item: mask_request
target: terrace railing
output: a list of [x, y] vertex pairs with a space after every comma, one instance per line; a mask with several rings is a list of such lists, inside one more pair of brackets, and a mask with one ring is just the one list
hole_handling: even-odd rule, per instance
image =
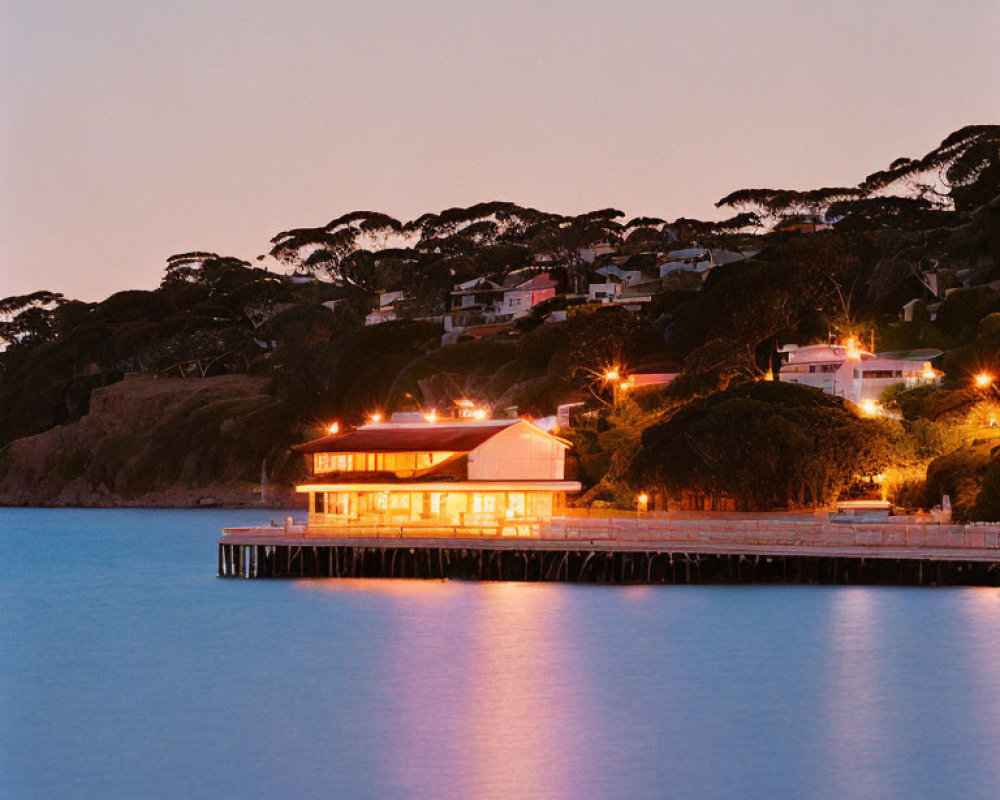
[[1000, 523], [960, 525], [905, 521], [843, 524], [820, 519], [790, 518], [739, 518], [734, 516], [706, 517], [655, 515], [609, 516], [602, 512], [593, 516], [561, 516], [541, 521], [506, 520], [490, 525], [393, 524], [281, 525], [268, 527], [224, 529], [223, 535], [252, 538], [289, 537], [307, 539], [358, 538], [433, 539], [480, 539], [489, 538], [634, 544], [679, 543], [724, 545], [803, 546], [823, 548], [976, 549], [1000, 549]]

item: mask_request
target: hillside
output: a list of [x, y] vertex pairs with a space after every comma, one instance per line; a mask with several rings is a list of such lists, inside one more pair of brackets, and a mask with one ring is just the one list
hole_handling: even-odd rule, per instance
[[[242, 506], [261, 505], [260, 482], [263, 447], [252, 419], [266, 413], [274, 399], [263, 391], [267, 380], [238, 374], [200, 379], [164, 379], [140, 378], [93, 390], [88, 413], [75, 421], [13, 442], [0, 453], [0, 502], [7, 505], [183, 507], [213, 505]], [[296, 502], [282, 487], [271, 487], [264, 504], [279, 507]]]
[[[287, 449], [335, 420], [354, 425], [371, 413], [434, 408], [444, 413], [459, 400], [541, 417], [572, 401], [594, 412], [572, 430], [589, 501], [629, 504], [638, 481], [669, 494], [742, 507], [828, 502], [832, 494], [873, 480], [872, 465], [895, 498], [910, 505], [933, 505], [949, 461], [939, 462], [926, 483], [927, 466], [976, 438], [989, 437], [996, 387], [975, 390], [972, 376], [1000, 369], [1000, 126], [972, 125], [955, 132], [924, 156], [900, 158], [855, 184], [810, 190], [740, 188], [718, 202], [733, 215], [720, 221], [626, 217], [613, 207], [571, 217], [500, 201], [450, 209], [404, 222], [374, 211], [351, 212], [321, 227], [288, 229], [275, 235], [255, 263], [206, 251], [168, 257], [158, 290], [120, 292], [99, 303], [79, 303], [50, 290], [0, 300], [0, 502], [44, 504], [195, 504], [202, 500], [247, 503], [264, 467], [271, 486], [289, 488], [298, 468]], [[857, 337], [877, 352], [924, 353], [944, 375], [938, 388], [887, 395], [882, 455], [876, 459], [843, 453], [820, 488], [790, 487], [789, 458], [818, 458], [824, 440], [802, 416], [803, 401], [779, 389], [761, 406], [725, 395], [780, 371], [780, 346]], [[787, 453], [770, 454], [789, 476], [762, 496], [740, 482], [672, 467], [656, 431], [687, 437], [721, 413], [742, 414], [763, 428], [777, 414], [799, 438]], [[679, 374], [671, 385], [623, 395], [603, 377], [612, 367], [627, 374]], [[994, 468], [981, 465], [957, 508], [960, 515], [991, 507]], [[712, 449], [743, 448], [736, 423], [729, 442], [712, 438]], [[839, 409], [824, 412], [851, 432]], [[770, 466], [750, 460], [745, 475]]]

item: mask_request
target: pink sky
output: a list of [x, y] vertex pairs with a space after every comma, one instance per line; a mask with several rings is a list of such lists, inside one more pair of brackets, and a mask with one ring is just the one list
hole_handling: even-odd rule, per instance
[[253, 259], [279, 229], [322, 224], [351, 209], [380, 210], [402, 218], [497, 198], [568, 214], [614, 205], [629, 214], [717, 217], [713, 202], [733, 189], [752, 185], [807, 188], [856, 182], [900, 155], [920, 156], [960, 125], [1000, 121], [1000, 0], [819, 3], [811, 0], [625, 0], [621, 2], [416, 2], [291, 0], [279, 4], [250, 0], [93, 0], [87, 3], [3, 0], [0, 101], [0, 216], [5, 245], [0, 266], [0, 297], [44, 287], [90, 301], [121, 289], [155, 287], [169, 254], [196, 248]]

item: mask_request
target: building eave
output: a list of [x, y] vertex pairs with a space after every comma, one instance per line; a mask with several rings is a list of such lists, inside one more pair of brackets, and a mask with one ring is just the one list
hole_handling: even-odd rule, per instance
[[342, 482], [338, 483], [312, 482], [295, 486], [298, 493], [321, 492], [381, 492], [404, 491], [408, 492], [505, 491], [548, 491], [573, 493], [581, 491], [582, 483], [575, 481], [541, 480], [480, 480], [474, 481], [390, 482]]

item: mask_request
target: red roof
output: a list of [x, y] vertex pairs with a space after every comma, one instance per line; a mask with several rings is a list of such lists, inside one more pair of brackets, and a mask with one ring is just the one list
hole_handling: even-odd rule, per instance
[[519, 420], [494, 421], [490, 424], [461, 423], [455, 424], [441, 423], [397, 427], [378, 425], [367, 426], [342, 433], [328, 436], [294, 447], [297, 451], [305, 453], [326, 452], [332, 453], [385, 452], [469, 452]]

